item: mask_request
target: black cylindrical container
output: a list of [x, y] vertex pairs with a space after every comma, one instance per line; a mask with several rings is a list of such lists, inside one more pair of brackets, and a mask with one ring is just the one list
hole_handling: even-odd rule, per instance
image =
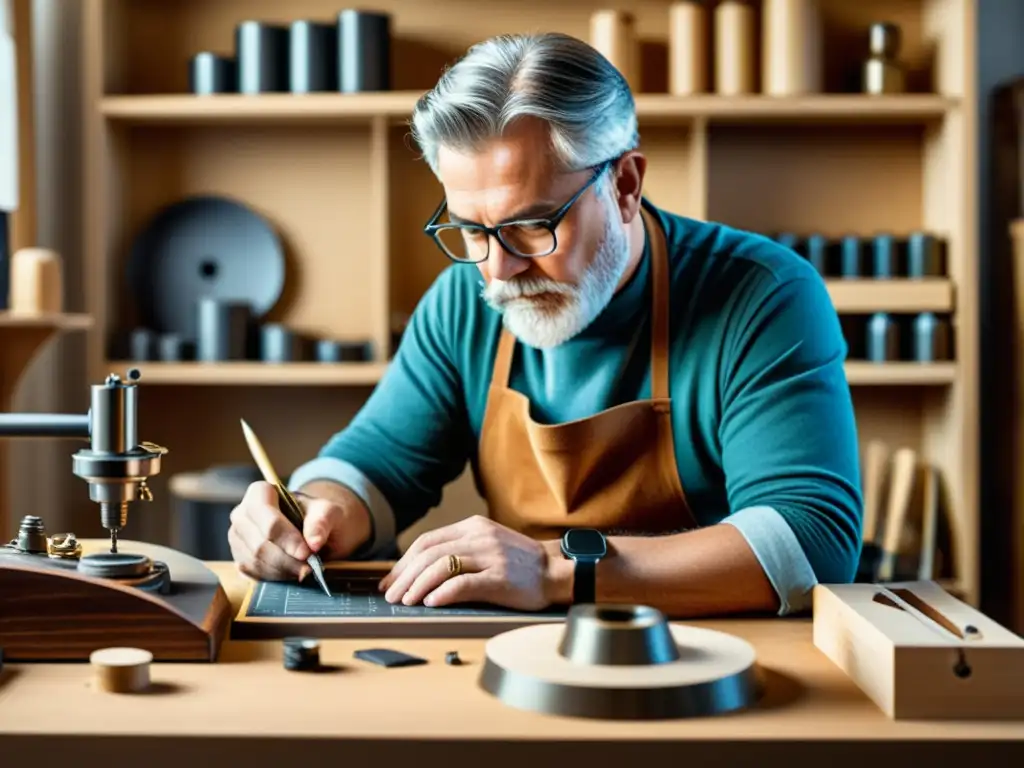
[[210, 52], [201, 52], [193, 57], [190, 62], [189, 79], [190, 90], [193, 94], [202, 95], [233, 93], [238, 90], [237, 65], [233, 58], [223, 56]]
[[390, 90], [391, 85], [390, 14], [355, 10], [342, 10], [338, 16], [338, 78], [339, 90], [345, 93]]
[[294, 332], [283, 325], [274, 323], [263, 324], [260, 330], [260, 359], [265, 362], [293, 362], [301, 359], [301, 340]]
[[931, 235], [920, 232], [910, 234], [907, 244], [908, 276], [914, 278], [942, 276], [944, 271], [940, 245], [936, 238]]
[[286, 27], [253, 21], [244, 21], [237, 26], [235, 35], [237, 60], [238, 92], [245, 94], [253, 94], [269, 92], [287, 92], [289, 87], [288, 49], [289, 33]]
[[914, 319], [913, 330], [913, 352], [914, 360], [918, 362], [937, 362], [951, 359], [950, 329], [948, 321], [929, 312], [920, 314]]
[[828, 258], [828, 241], [824, 236], [817, 234], [811, 234], [806, 241], [806, 254], [807, 258], [818, 273], [823, 276], [827, 276], [829, 271]]
[[132, 360], [143, 361], [151, 361], [157, 359], [157, 335], [151, 330], [144, 328], [138, 328], [131, 331], [129, 346], [130, 346], [129, 355]]
[[893, 317], [886, 313], [874, 313], [868, 320], [866, 332], [866, 359], [873, 362], [887, 362], [899, 360], [900, 356], [900, 337], [898, 324]]
[[243, 360], [247, 358], [250, 315], [250, 308], [248, 304], [203, 297], [198, 303], [197, 327], [198, 331], [197, 358], [201, 361]]
[[289, 54], [289, 86], [292, 93], [303, 93], [333, 91], [338, 90], [338, 33], [336, 25], [307, 21], [294, 21], [290, 27]]
[[344, 362], [367, 361], [372, 359], [372, 346], [370, 342], [343, 342], [326, 339], [316, 341], [315, 355], [318, 362]]
[[840, 249], [840, 273], [843, 278], [857, 278], [861, 276], [863, 272], [863, 258], [861, 238], [850, 235], [842, 238]]
[[193, 359], [195, 355], [194, 343], [180, 335], [171, 333], [162, 335], [159, 340], [159, 357], [161, 361], [169, 362], [188, 361]]

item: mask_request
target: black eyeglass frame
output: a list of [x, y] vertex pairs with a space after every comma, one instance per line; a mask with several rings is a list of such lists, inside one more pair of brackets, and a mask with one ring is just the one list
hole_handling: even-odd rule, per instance
[[[549, 217], [535, 217], [506, 222], [493, 227], [475, 223], [455, 223], [437, 224], [438, 220], [447, 207], [447, 198], [443, 200], [424, 228], [424, 233], [432, 238], [439, 249], [451, 260], [460, 264], [477, 264], [487, 260], [490, 252], [490, 237], [496, 238], [506, 250], [520, 258], [544, 258], [558, 249], [557, 228], [573, 206], [589, 188], [591, 188], [614, 163], [613, 158], [598, 165], [590, 179], [564, 204]], [[488, 234], [488, 247], [482, 258], [476, 259], [461, 259], [453, 256], [440, 240], [439, 232], [450, 229], [479, 231]], [[506, 242], [501, 233], [502, 228], [526, 225], [531, 227], [542, 226], [552, 234], [553, 247], [544, 253], [532, 254], [523, 254]]]

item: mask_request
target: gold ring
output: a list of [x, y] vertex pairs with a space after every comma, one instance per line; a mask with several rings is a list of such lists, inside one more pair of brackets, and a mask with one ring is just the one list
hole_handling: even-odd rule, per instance
[[448, 573], [450, 578], [459, 575], [462, 571], [462, 564], [461, 559], [456, 555], [452, 554], [448, 556]]

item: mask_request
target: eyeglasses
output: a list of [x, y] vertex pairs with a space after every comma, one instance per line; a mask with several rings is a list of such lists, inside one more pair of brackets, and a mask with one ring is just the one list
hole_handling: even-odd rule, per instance
[[568, 201], [548, 218], [530, 218], [508, 222], [492, 227], [474, 223], [437, 223], [447, 206], [447, 199], [443, 201], [424, 228], [424, 232], [431, 237], [448, 258], [458, 263], [479, 263], [487, 260], [492, 236], [496, 238], [507, 251], [519, 257], [534, 258], [549, 255], [557, 249], [558, 244], [556, 232], [559, 225], [574, 204], [602, 175], [614, 162], [610, 160], [599, 165], [590, 179]]

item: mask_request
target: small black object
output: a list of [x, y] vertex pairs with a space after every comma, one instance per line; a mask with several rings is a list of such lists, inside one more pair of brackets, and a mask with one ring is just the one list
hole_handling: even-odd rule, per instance
[[401, 667], [419, 665], [427, 663], [426, 659], [391, 649], [378, 648], [358, 650], [354, 652], [354, 657], [360, 660], [386, 667]]
[[875, 313], [868, 319], [866, 345], [866, 356], [869, 361], [876, 362], [888, 362], [898, 360], [900, 356], [900, 344], [899, 327], [895, 320], [887, 313]]
[[338, 76], [338, 35], [336, 25], [305, 21], [295, 21], [290, 25], [289, 55], [289, 86], [292, 93], [305, 93], [337, 90]]
[[950, 331], [948, 321], [929, 312], [919, 314], [914, 320], [913, 329], [913, 359], [918, 362], [934, 362], [950, 359]]
[[290, 671], [314, 671], [320, 668], [319, 642], [312, 638], [292, 637], [283, 639], [283, 666]]
[[932, 235], [921, 232], [915, 232], [910, 235], [907, 242], [907, 268], [908, 276], [913, 278], [934, 277], [941, 276], [944, 271], [943, 266], [942, 253], [939, 242]]
[[288, 88], [288, 50], [289, 36], [287, 27], [253, 21], [243, 21], [236, 27], [235, 40], [237, 58], [238, 92], [245, 94], [255, 94], [273, 92], [286, 92]]
[[346, 93], [391, 90], [390, 14], [349, 9], [339, 12], [337, 25], [338, 43], [338, 80], [339, 90]]
[[250, 315], [249, 305], [241, 302], [223, 301], [212, 298], [202, 298], [198, 303], [197, 326], [198, 331], [197, 358], [201, 361], [243, 360], [247, 358]]
[[819, 274], [824, 277], [828, 275], [829, 270], [828, 261], [828, 240], [823, 236], [819, 234], [814, 234], [807, 237], [806, 244], [806, 255], [808, 260]]
[[9, 212], [0, 209], [0, 312], [9, 309], [10, 294], [11, 246], [11, 240], [9, 222]]
[[862, 243], [860, 237], [849, 235], [842, 238], [840, 249], [840, 273], [843, 278], [856, 278], [861, 276], [863, 271], [863, 260]]
[[283, 325], [275, 323], [267, 323], [260, 328], [260, 359], [265, 362], [292, 362], [301, 359], [301, 340], [294, 332]]
[[875, 236], [873, 241], [871, 273], [874, 278], [883, 279], [894, 278], [897, 273], [897, 243], [890, 234], [880, 234]]
[[237, 65], [235, 59], [210, 52], [200, 52], [191, 59], [189, 73], [189, 86], [191, 93], [198, 95], [209, 95], [236, 92], [238, 87], [237, 80]]
[[166, 362], [175, 362], [192, 360], [195, 354], [194, 343], [179, 334], [170, 333], [161, 335], [158, 342], [159, 352], [159, 360]]
[[157, 337], [154, 332], [146, 328], [137, 328], [132, 331], [130, 335], [130, 349], [129, 354], [131, 359], [139, 361], [151, 361], [157, 359]]
[[975, 626], [971, 625], [966, 625], [964, 629], [966, 634], [977, 634], [978, 630]]
[[457, 651], [451, 651], [446, 653], [445, 660], [446, 665], [461, 665], [462, 661]]

